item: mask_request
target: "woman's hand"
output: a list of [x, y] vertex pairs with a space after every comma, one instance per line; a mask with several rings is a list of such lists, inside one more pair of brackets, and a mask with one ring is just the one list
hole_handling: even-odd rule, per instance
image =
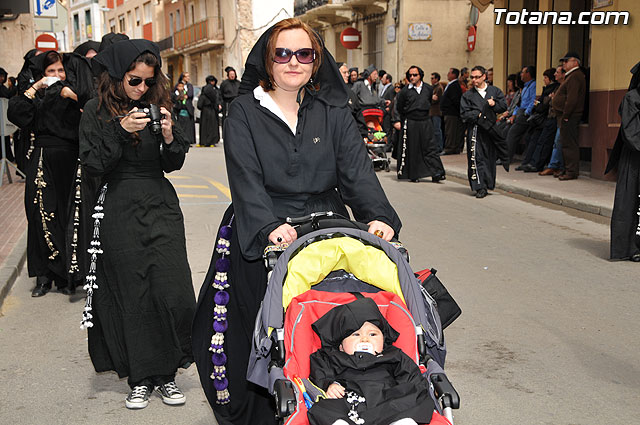
[[295, 229], [287, 223], [281, 225], [274, 230], [270, 233], [268, 238], [273, 244], [278, 245], [285, 243], [289, 244], [293, 242], [297, 239], [297, 233]]
[[345, 389], [340, 384], [336, 383], [332, 383], [328, 388], [326, 392], [327, 397], [331, 399], [343, 398], [345, 394]]
[[393, 127], [397, 130], [401, 130], [401, 123], [399, 122], [395, 122], [393, 125]]
[[74, 91], [70, 88], [66, 86], [64, 87], [63, 87], [61, 91], [60, 96], [64, 98], [69, 98], [77, 102], [78, 99], [77, 96]]
[[133, 112], [138, 110], [135, 108], [128, 112], [130, 113], [119, 121], [121, 125], [127, 132], [132, 133], [143, 130], [151, 119], [146, 117], [148, 115], [144, 112]]
[[[393, 237], [395, 233], [391, 227], [385, 223], [377, 220], [374, 220], [368, 223], [369, 228], [368, 229], [368, 233], [376, 234], [386, 241], [390, 241]], [[379, 233], [382, 232], [382, 234]]]
[[39, 80], [34, 83], [31, 87], [35, 89], [36, 90], [44, 89], [48, 87], [47, 82], [47, 76], [44, 76]]
[[161, 121], [162, 134], [165, 142], [165, 144], [171, 144], [173, 141], [172, 123], [170, 114], [166, 108], [161, 106], [160, 111], [163, 117]]

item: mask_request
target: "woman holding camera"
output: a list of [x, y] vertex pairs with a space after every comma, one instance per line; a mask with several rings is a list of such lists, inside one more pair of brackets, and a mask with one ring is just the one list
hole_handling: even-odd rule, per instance
[[175, 190], [163, 174], [182, 168], [189, 143], [180, 130], [174, 126], [168, 110], [171, 106], [167, 79], [160, 69], [161, 61], [158, 45], [146, 40], [126, 40], [114, 44], [97, 55], [94, 59], [103, 70], [99, 78], [98, 97], [86, 103], [80, 126], [80, 157], [83, 169], [91, 175], [101, 177], [102, 185], [95, 208], [90, 271], [87, 277], [87, 302], [82, 326], [88, 328], [89, 352], [96, 372], [115, 370], [121, 378], [127, 376], [131, 390], [124, 404], [131, 410], [147, 407], [151, 391], [156, 390], [166, 404], [176, 405], [185, 403], [185, 397], [175, 384], [175, 374], [179, 367], [187, 367], [192, 362], [190, 328], [195, 305], [190, 269], [187, 260], [183, 217]]
[[7, 118], [21, 128], [30, 127], [35, 135], [34, 148], [26, 168], [25, 209], [28, 221], [27, 257], [29, 277], [37, 277], [36, 286], [32, 292], [32, 297], [40, 297], [49, 292], [54, 281], [59, 290], [68, 295], [76, 289], [68, 284], [65, 255], [66, 240], [65, 229], [69, 212], [68, 201], [73, 182], [78, 152], [78, 127], [81, 114], [76, 95], [66, 82], [66, 75], [62, 56], [54, 50], [31, 58], [31, 64], [44, 76], [36, 81], [21, 94], [10, 99]]

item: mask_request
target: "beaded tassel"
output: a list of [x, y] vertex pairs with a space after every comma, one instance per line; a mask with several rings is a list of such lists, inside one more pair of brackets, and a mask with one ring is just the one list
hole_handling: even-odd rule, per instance
[[400, 164], [398, 168], [397, 175], [400, 177], [404, 172], [405, 163], [406, 159], [407, 139], [407, 121], [405, 118], [403, 125], [402, 149], [401, 155], [401, 159]]
[[106, 196], [107, 188], [106, 182], [100, 191], [98, 199], [94, 208], [94, 213], [92, 216], [94, 223], [93, 239], [90, 243], [90, 247], [87, 251], [91, 256], [89, 268], [85, 280], [86, 282], [83, 288], [87, 293], [86, 301], [80, 328], [84, 330], [94, 326], [91, 320], [93, 317], [91, 313], [92, 309], [92, 300], [94, 289], [98, 289], [96, 282], [96, 272], [97, 256], [103, 253], [101, 246], [99, 235], [100, 223], [104, 216], [103, 209], [103, 204]]
[[477, 166], [476, 159], [477, 137], [477, 125], [473, 127], [471, 139], [471, 165], [472, 173], [471, 180], [478, 181]]
[[73, 216], [73, 233], [71, 247], [72, 245], [72, 251], [69, 272], [67, 273], [72, 274], [79, 272], [79, 267], [77, 259], [78, 233], [80, 221], [81, 188], [81, 166], [78, 158], [78, 163], [75, 184], [75, 189], [74, 204], [75, 204]]
[[[638, 227], [637, 225], [636, 235], [640, 236], [640, 201], [639, 204], [639, 208], [637, 214], [639, 216]], [[638, 197], [640, 198], [640, 194]]]
[[37, 168], [36, 177], [34, 181], [37, 188], [36, 191], [36, 198], [34, 199], [34, 203], [38, 204], [45, 241], [52, 254], [48, 258], [53, 261], [58, 256], [59, 252], [55, 247], [51, 239], [51, 232], [49, 231], [47, 223], [56, 216], [54, 212], [48, 213], [44, 210], [43, 189], [47, 187], [47, 184], [44, 178], [43, 161], [43, 149], [41, 149]]
[[229, 295], [226, 290], [229, 286], [227, 275], [230, 265], [230, 261], [227, 257], [230, 253], [230, 241], [232, 233], [232, 225], [234, 217], [232, 217], [228, 225], [221, 227], [215, 250], [222, 256], [216, 261], [215, 268], [216, 272], [212, 286], [217, 291], [214, 297], [215, 307], [214, 306], [213, 328], [214, 332], [209, 350], [213, 353], [211, 358], [214, 366], [213, 371], [210, 377], [214, 382], [214, 387], [216, 390], [217, 404], [226, 404], [230, 402], [230, 395], [228, 389], [228, 380], [226, 376], [226, 366], [227, 358], [224, 352], [224, 334], [228, 328], [227, 317], [227, 305], [229, 301]]

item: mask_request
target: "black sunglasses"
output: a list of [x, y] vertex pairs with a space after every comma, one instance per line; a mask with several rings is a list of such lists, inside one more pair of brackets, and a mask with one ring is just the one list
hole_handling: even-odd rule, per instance
[[420, 75], [416, 73], [415, 74], [413, 73], [408, 74], [412, 77], [416, 77]]
[[147, 87], [151, 87], [155, 85], [156, 84], [156, 80], [157, 79], [153, 78], [142, 79], [138, 77], [133, 77], [127, 80], [129, 85], [134, 87], [139, 85], [144, 81], [144, 82]]
[[304, 64], [309, 64], [313, 63], [316, 57], [316, 54], [313, 48], [303, 48], [298, 50], [294, 52], [287, 48], [276, 48], [274, 57], [273, 61], [280, 64], [285, 64], [289, 62], [292, 58], [295, 55], [299, 63]]

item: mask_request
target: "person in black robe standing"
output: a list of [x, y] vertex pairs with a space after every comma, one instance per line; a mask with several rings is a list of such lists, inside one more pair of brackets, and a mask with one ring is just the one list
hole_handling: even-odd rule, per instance
[[424, 71], [416, 66], [411, 66], [406, 74], [409, 84], [402, 89], [398, 95], [395, 103], [400, 121], [394, 124], [395, 128], [401, 132], [399, 139], [400, 143], [397, 156], [397, 173], [398, 179], [408, 179], [412, 182], [418, 182], [421, 177], [432, 177], [432, 182], [438, 182], [445, 179], [445, 171], [439, 155], [440, 149], [435, 139], [432, 123], [429, 114], [433, 90], [431, 86], [423, 82]]
[[347, 106], [347, 88], [330, 53], [324, 48], [321, 38], [305, 23], [295, 17], [278, 22], [262, 35], [248, 56], [239, 96], [231, 105], [224, 131], [224, 143], [228, 177], [232, 196], [232, 206], [225, 212], [218, 235], [218, 241], [207, 275], [201, 288], [193, 328], [193, 350], [202, 386], [220, 425], [275, 424], [275, 405], [267, 390], [247, 381], [246, 377], [255, 319], [266, 289], [267, 275], [262, 256], [266, 245], [292, 243], [297, 237], [295, 229], [285, 222], [287, 217], [299, 217], [318, 211], [332, 211], [348, 216], [345, 204], [350, 206], [357, 221], [368, 223], [370, 233], [378, 231], [388, 240], [401, 229], [401, 221], [388, 201], [376, 176], [355, 122]]
[[22, 129], [31, 129], [35, 135], [34, 146], [30, 161], [26, 165], [25, 210], [28, 222], [27, 259], [29, 277], [36, 277], [36, 285], [32, 292], [33, 297], [43, 296], [50, 290], [54, 281], [59, 290], [68, 295], [74, 290], [68, 283], [66, 265], [66, 244], [65, 229], [69, 212], [69, 198], [78, 156], [78, 127], [81, 114], [76, 95], [66, 82], [66, 75], [62, 56], [54, 50], [29, 59], [37, 72], [44, 76], [36, 81], [20, 94], [9, 100], [8, 119]]
[[617, 182], [611, 221], [611, 234], [610, 253], [611, 259], [620, 260], [628, 259], [635, 262], [640, 262], [640, 61], [631, 69], [632, 77], [629, 88], [620, 105], [619, 110], [621, 117], [620, 129], [605, 172], [606, 173], [617, 167]]
[[[168, 109], [171, 105], [167, 79], [161, 69], [161, 60], [158, 46], [149, 40], [125, 40], [114, 44], [100, 52], [93, 60], [103, 71], [99, 78], [98, 97], [86, 102], [80, 125], [80, 157], [84, 172], [103, 179], [95, 208], [90, 270], [86, 279], [87, 299], [81, 327], [88, 329], [88, 350], [96, 372], [116, 371], [119, 377], [127, 377], [131, 390], [125, 401], [126, 408], [139, 409], [147, 406], [151, 391], [157, 391], [167, 405], [185, 404], [185, 397], [175, 384], [176, 370], [192, 363], [190, 327], [195, 307], [195, 299], [187, 256], [183, 217], [175, 190], [163, 174], [182, 168], [190, 143], [178, 126], [173, 125]], [[163, 117], [154, 123], [138, 108], [157, 106]]]
[[373, 300], [369, 298], [361, 298], [353, 302], [335, 307], [311, 325], [323, 345], [310, 356], [310, 381], [327, 393], [327, 398], [318, 400], [307, 412], [311, 425], [330, 425], [340, 420], [344, 421], [362, 419], [366, 425], [388, 425], [400, 421], [405, 424], [430, 423], [436, 405], [429, 395], [429, 384], [414, 361], [399, 348], [392, 345], [400, 335], [386, 320]]
[[483, 198], [487, 195], [487, 191], [495, 189], [496, 169], [496, 160], [500, 158], [504, 166], [508, 171], [508, 152], [504, 136], [499, 133], [495, 124], [497, 114], [505, 111], [507, 107], [503, 93], [498, 87], [487, 85], [485, 68], [481, 66], [475, 66], [471, 72], [471, 79], [474, 87], [464, 93], [461, 100], [460, 109], [461, 119], [467, 126], [467, 145], [468, 177], [472, 191], [476, 192], [476, 198]]
[[238, 95], [241, 82], [237, 79], [237, 75], [235, 69], [230, 66], [225, 67], [225, 72], [227, 75], [227, 79], [222, 82], [220, 88], [220, 93], [223, 101], [222, 106], [222, 125], [224, 131], [224, 122], [228, 114], [230, 104]]
[[199, 129], [200, 139], [199, 146], [216, 146], [220, 138], [219, 129], [218, 114], [222, 107], [222, 102], [217, 84], [217, 79], [212, 75], [206, 76], [206, 85], [202, 87], [197, 105], [201, 112]]

